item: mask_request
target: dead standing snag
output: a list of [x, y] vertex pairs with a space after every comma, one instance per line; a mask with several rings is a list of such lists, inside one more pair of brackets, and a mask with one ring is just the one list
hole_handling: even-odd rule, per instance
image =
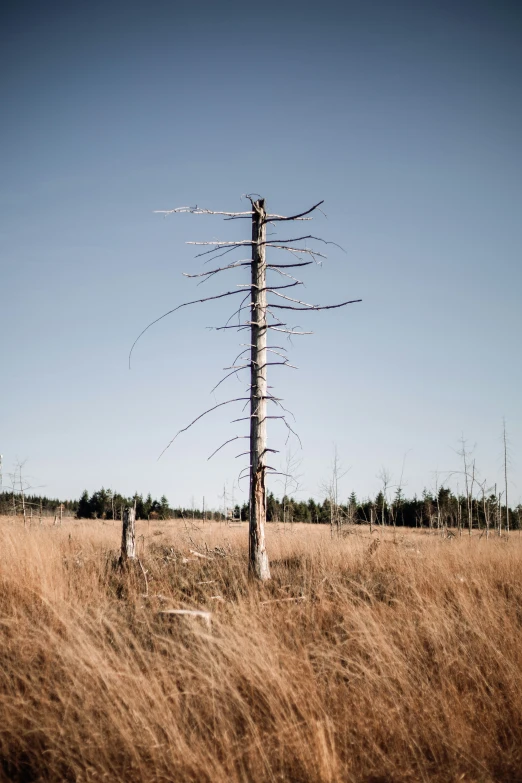
[[120, 565], [125, 565], [130, 560], [136, 560], [136, 540], [135, 525], [136, 513], [134, 507], [126, 507], [123, 514], [122, 535], [120, 561]]
[[[251, 574], [262, 581], [270, 579], [269, 563], [265, 545], [266, 501], [266, 475], [279, 473], [266, 463], [266, 454], [275, 451], [267, 447], [267, 418], [281, 419], [290, 433], [294, 432], [284, 415], [267, 416], [267, 402], [273, 402], [284, 414], [288, 412], [279, 399], [269, 392], [267, 381], [267, 366], [275, 364], [291, 367], [284, 347], [267, 345], [269, 330], [290, 335], [311, 334], [300, 327], [289, 325], [271, 311], [316, 311], [337, 308], [361, 301], [357, 299], [324, 306], [308, 303], [281, 293], [280, 290], [303, 285], [302, 281], [289, 274], [286, 270], [321, 262], [326, 257], [315, 249], [299, 244], [310, 240], [333, 244], [309, 234], [288, 239], [267, 240], [266, 226], [277, 222], [311, 220], [310, 216], [323, 202], [319, 202], [309, 209], [291, 216], [271, 215], [266, 210], [265, 199], [248, 197], [252, 209], [246, 212], [227, 212], [202, 209], [196, 206], [160, 211], [165, 215], [180, 213], [221, 215], [226, 220], [251, 219], [251, 240], [192, 242], [187, 244], [210, 246], [195, 257], [210, 256], [209, 260], [216, 259], [236, 250], [251, 249], [251, 260], [242, 259], [195, 274], [185, 276], [200, 278], [200, 284], [225, 271], [250, 266], [251, 279], [249, 284], [238, 284], [236, 289], [179, 305], [152, 322], [141, 332], [131, 348], [129, 362], [136, 343], [153, 324], [182, 307], [243, 293], [243, 299], [238, 309], [224, 326], [214, 327], [219, 330], [225, 329], [250, 330], [250, 342], [229, 367], [225, 368], [229, 372], [214, 388], [227, 378], [245, 370], [250, 369], [250, 383], [246, 389], [248, 396], [224, 401], [210, 408], [177, 433], [166, 448], [182, 433], [204, 416], [219, 407], [237, 402], [249, 402], [249, 416], [241, 416], [233, 421], [250, 420], [250, 436], [239, 435], [228, 440], [214, 451], [211, 457], [227, 444], [247, 436], [250, 442], [248, 471], [250, 475], [249, 569]], [[295, 258], [295, 262], [279, 264], [274, 263], [266, 264], [266, 248], [287, 252]], [[277, 286], [267, 285], [267, 269], [293, 281], [289, 284]], [[277, 354], [283, 361], [268, 361], [267, 353]], [[237, 361], [248, 352], [251, 358], [236, 366]], [[268, 302], [268, 293], [278, 298], [279, 302]], [[237, 323], [229, 323], [237, 316]]]

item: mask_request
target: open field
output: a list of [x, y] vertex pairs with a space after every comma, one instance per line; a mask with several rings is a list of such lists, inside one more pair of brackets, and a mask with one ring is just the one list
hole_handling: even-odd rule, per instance
[[[35, 525], [24, 530], [21, 519], [0, 518], [0, 773], [3, 780], [26, 781], [243, 781], [365, 781], [371, 783], [398, 781], [522, 781], [522, 540], [517, 532], [508, 540], [463, 537], [450, 540], [410, 530], [371, 533], [362, 527], [343, 538], [331, 540], [328, 527], [294, 525], [293, 530], [267, 525], [267, 541], [273, 580], [264, 586], [247, 579], [247, 530], [214, 523], [196, 531], [182, 522], [137, 523], [139, 564], [122, 574], [114, 565], [121, 537], [118, 523], [64, 520], [63, 526]], [[211, 613], [210, 617], [161, 613], [173, 608], [196, 609]]]

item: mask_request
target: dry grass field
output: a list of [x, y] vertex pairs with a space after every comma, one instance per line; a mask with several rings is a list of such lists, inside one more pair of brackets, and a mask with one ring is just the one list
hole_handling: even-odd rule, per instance
[[[247, 530], [214, 523], [196, 531], [181, 523], [138, 523], [138, 564], [123, 574], [115, 565], [121, 530], [116, 523], [64, 521], [63, 526], [37, 525], [24, 530], [22, 520], [0, 519], [0, 775], [4, 781], [196, 781], [206, 783], [269, 781], [391, 783], [401, 781], [522, 781], [522, 542], [517, 532], [508, 540], [470, 538], [447, 540], [414, 531], [373, 533], [362, 527], [341, 539], [332, 540], [326, 527], [296, 526], [289, 531], [269, 525], [267, 537], [273, 580], [262, 586], [247, 579]], [[180, 608], [210, 612], [210, 617], [165, 613]]]

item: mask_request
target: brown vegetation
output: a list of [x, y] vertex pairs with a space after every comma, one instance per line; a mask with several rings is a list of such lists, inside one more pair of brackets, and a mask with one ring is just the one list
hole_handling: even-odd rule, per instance
[[[323, 527], [295, 526], [291, 532], [267, 526], [273, 580], [265, 585], [247, 581], [248, 530], [217, 525], [187, 532], [182, 524], [138, 523], [137, 548], [141, 563], [122, 572], [116, 567], [120, 535], [118, 524], [66, 521], [63, 526], [22, 528], [20, 520], [3, 519], [0, 525], [0, 775], [7, 781], [185, 781], [237, 783], [241, 781], [511, 781], [522, 780], [522, 545], [517, 533], [509, 541], [476, 537], [448, 540], [413, 531], [397, 538], [359, 528], [342, 539], [332, 539]], [[198, 609], [212, 615], [173, 614], [169, 609]]]

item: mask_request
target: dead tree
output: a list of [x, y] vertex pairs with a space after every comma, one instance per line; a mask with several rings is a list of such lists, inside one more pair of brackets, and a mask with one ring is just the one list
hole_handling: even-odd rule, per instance
[[[297, 470], [301, 467], [301, 459], [288, 448], [283, 468], [282, 477], [278, 481], [282, 487], [283, 497], [282, 501], [283, 509], [283, 529], [286, 530], [286, 523], [288, 519], [289, 497], [289, 493], [295, 493], [299, 491], [301, 474], [297, 474]], [[292, 523], [292, 517], [290, 513], [290, 523]]]
[[21, 508], [25, 527], [27, 526], [27, 508], [26, 495], [27, 491], [34, 488], [24, 479], [23, 473], [26, 462], [26, 460], [21, 461], [17, 461], [13, 473], [8, 474], [11, 481], [13, 512], [13, 516], [17, 517], [17, 496], [20, 500], [19, 504]]
[[385, 523], [385, 515], [387, 500], [387, 492], [390, 487], [392, 487], [391, 482], [392, 477], [390, 472], [386, 467], [382, 466], [377, 476], [382, 483], [382, 488], [381, 492], [382, 496], [381, 511], [381, 525], [384, 529]]
[[342, 511], [339, 502], [339, 483], [347, 474], [349, 470], [343, 470], [339, 456], [337, 447], [334, 443], [334, 449], [331, 467], [331, 476], [329, 480], [321, 486], [328, 499], [330, 508], [330, 537], [333, 538], [334, 534], [334, 529], [338, 537], [341, 535], [342, 520]]
[[[290, 325], [279, 317], [279, 313], [287, 311], [316, 311], [342, 307], [362, 300], [352, 300], [325, 306], [311, 304], [289, 296], [287, 290], [304, 284], [290, 273], [290, 269], [321, 263], [325, 256], [314, 248], [301, 244], [307, 240], [332, 244], [310, 234], [282, 239], [267, 239], [266, 229], [268, 224], [311, 220], [311, 215], [323, 202], [319, 202], [306, 211], [290, 216], [267, 213], [265, 199], [247, 196], [252, 209], [244, 212], [225, 212], [189, 207], [160, 211], [165, 215], [181, 213], [220, 215], [226, 220], [251, 220], [251, 239], [213, 242], [191, 242], [187, 244], [209, 246], [196, 257], [209, 256], [208, 260], [222, 257], [234, 251], [249, 249], [251, 258], [236, 260], [196, 274], [183, 274], [190, 278], [199, 278], [201, 284], [217, 275], [233, 269], [250, 268], [250, 282], [238, 284], [236, 289], [181, 304], [156, 319], [141, 332], [131, 348], [129, 359], [138, 340], [151, 326], [182, 307], [236, 295], [243, 295], [239, 307], [224, 325], [215, 327], [219, 330], [232, 329], [250, 332], [250, 342], [241, 344], [242, 350], [231, 365], [225, 368], [226, 374], [212, 391], [228, 378], [246, 370], [250, 370], [250, 380], [245, 396], [220, 402], [202, 413], [174, 436], [162, 453], [173, 443], [177, 436], [191, 427], [205, 415], [223, 406], [235, 403], [249, 404], [249, 415], [236, 418], [233, 422], [249, 421], [249, 435], [236, 435], [222, 444], [210, 456], [208, 460], [227, 444], [243, 438], [249, 440], [249, 450], [236, 456], [249, 455], [249, 464], [240, 474], [240, 478], [250, 477], [249, 569], [252, 574], [262, 581], [270, 578], [269, 563], [265, 545], [266, 501], [266, 476], [280, 473], [268, 464], [267, 455], [278, 451], [267, 446], [267, 420], [272, 419], [282, 421], [289, 433], [295, 434], [285, 414], [289, 412], [282, 406], [282, 400], [271, 393], [267, 383], [267, 368], [271, 365], [290, 367], [285, 347], [268, 344], [268, 334], [302, 335], [311, 333]], [[291, 255], [291, 263], [275, 263], [266, 259], [267, 248]], [[282, 285], [267, 284], [267, 272], [274, 273], [285, 279]], [[268, 402], [278, 408], [276, 415], [268, 414]], [[268, 301], [268, 294], [275, 297], [275, 301]], [[237, 323], [230, 323], [237, 316]]]
[[510, 527], [509, 518], [508, 489], [508, 476], [507, 472], [508, 468], [508, 444], [506, 430], [506, 422], [504, 417], [503, 422], [503, 431], [502, 435], [503, 443], [503, 465], [504, 471], [505, 493], [506, 517], [506, 533], [509, 534]]

